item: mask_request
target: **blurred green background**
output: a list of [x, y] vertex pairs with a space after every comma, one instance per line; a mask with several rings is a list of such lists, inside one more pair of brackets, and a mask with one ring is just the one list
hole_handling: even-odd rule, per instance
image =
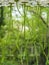
[[11, 2], [9, 6], [1, 6], [0, 9], [0, 65], [49, 65], [49, 9], [48, 5], [47, 7], [42, 6], [39, 4], [36, 6], [30, 6], [27, 4], [23, 2], [23, 4], [21, 5], [17, 4], [14, 6], [13, 7]]

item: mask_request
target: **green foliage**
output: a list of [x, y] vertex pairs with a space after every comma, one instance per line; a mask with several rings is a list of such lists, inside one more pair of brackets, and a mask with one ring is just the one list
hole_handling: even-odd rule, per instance
[[[24, 9], [24, 16], [22, 13], [22, 16], [20, 16], [22, 19], [20, 21], [16, 20], [17, 21], [13, 20], [13, 18], [12, 14], [13, 8], [11, 11], [10, 7], [4, 7], [4, 11], [3, 9], [4, 13], [4, 17], [5, 15], [4, 19], [5, 18], [3, 22], [6, 24], [3, 26], [1, 26], [0, 31], [0, 64], [3, 65], [48, 65], [49, 64], [48, 61], [49, 63], [48, 57], [49, 59], [49, 51], [48, 53], [49, 49], [46, 48], [49, 48], [49, 44], [48, 46], [49, 40], [49, 31], [48, 30], [49, 26], [48, 28], [49, 21], [48, 23], [49, 19], [48, 20], [49, 16], [48, 17], [49, 14], [49, 8], [47, 7], [41, 7], [39, 6], [31, 8], [32, 7], [30, 7], [26, 9], [26, 7], [25, 5], [25, 10], [23, 7], [22, 9]], [[41, 17], [42, 12], [44, 12], [48, 14], [47, 16], [46, 20], [45, 18], [41, 18], [42, 16]], [[27, 17], [30, 15], [27, 16], [27, 13], [29, 12], [31, 17]], [[3, 16], [3, 13], [0, 14]], [[2, 17], [1, 18], [2, 20]]]

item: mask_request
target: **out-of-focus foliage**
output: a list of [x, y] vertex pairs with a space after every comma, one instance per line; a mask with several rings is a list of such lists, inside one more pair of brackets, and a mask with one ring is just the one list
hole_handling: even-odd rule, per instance
[[[1, 24], [0, 25], [1, 26], [0, 29], [0, 64], [3, 65], [48, 65], [49, 63], [49, 51], [48, 53], [49, 49], [49, 8], [47, 7], [39, 6], [31, 7], [27, 7], [24, 3], [24, 9], [22, 5], [22, 11], [23, 9], [22, 17], [21, 14], [16, 15], [18, 14], [16, 14], [17, 11], [15, 11], [16, 16], [14, 17], [13, 15], [12, 17], [13, 7], [9, 6], [11, 7], [4, 7], [4, 12], [3, 16], [1, 13], [0, 16], [1, 14], [4, 18], [2, 22], [3, 23], [4, 21], [5, 25]], [[22, 19], [18, 20], [19, 16], [20, 18]], [[22, 12], [20, 10], [20, 12], [18, 11], [20, 13]]]

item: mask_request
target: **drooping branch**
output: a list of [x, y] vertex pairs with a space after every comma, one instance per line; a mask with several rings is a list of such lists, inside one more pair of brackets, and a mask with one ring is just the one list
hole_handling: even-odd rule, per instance
[[32, 12], [41, 19], [44, 24], [45, 24], [47, 28], [49, 27], [45, 20], [43, 19], [41, 15], [40, 15], [34, 11], [32, 9], [31, 13]]
[[40, 17], [42, 21], [46, 26], [48, 29], [49, 26], [48, 25], [41, 16]]

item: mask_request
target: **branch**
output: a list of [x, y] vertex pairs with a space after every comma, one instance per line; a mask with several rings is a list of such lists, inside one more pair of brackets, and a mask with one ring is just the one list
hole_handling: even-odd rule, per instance
[[45, 21], [41, 16], [42, 15], [37, 14], [36, 12], [32, 10], [31, 12], [32, 12], [39, 17], [46, 26], [48, 28], [49, 27], [47, 23]]

